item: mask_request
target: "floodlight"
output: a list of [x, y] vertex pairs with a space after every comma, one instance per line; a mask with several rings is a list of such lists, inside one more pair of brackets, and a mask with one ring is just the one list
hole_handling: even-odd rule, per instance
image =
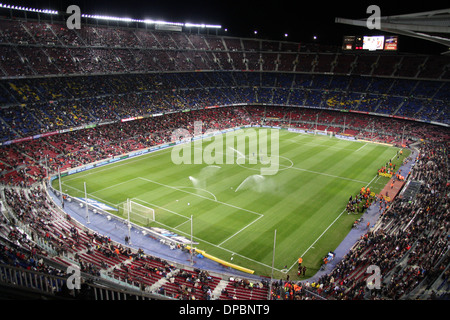
[[205, 24], [199, 24], [189, 23], [185, 23], [184, 26], [187, 27], [197, 27], [204, 28], [205, 26]]
[[221, 26], [219, 25], [200, 24], [190, 23], [185, 23], [184, 26], [186, 27], [190, 27], [207, 28], [221, 28]]
[[[122, 21], [127, 22], [137, 22], [149, 24], [162, 25], [179, 26], [205, 28], [214, 28], [219, 29], [222, 27], [219, 25], [200, 24], [188, 23], [171, 22], [159, 20], [144, 19], [146, 20], [139, 19], [135, 19], [127, 17], [118, 17], [99, 15], [81, 14], [81, 17], [102, 20]], [[35, 12], [39, 13], [52, 14], [58, 14], [58, 11], [55, 10], [31, 8], [0, 3], [0, 8], [4, 8], [16, 10]]]
[[208, 24], [204, 26], [207, 28], [213, 28], [220, 29], [221, 27], [221, 25], [208, 25]]
[[159, 20], [146, 19], [142, 21], [147, 24], [169, 25], [180, 26], [181, 26], [185, 25], [183, 23], [171, 22], [170, 22]]
[[58, 14], [58, 11], [54, 10], [44, 9], [28, 8], [28, 7], [17, 6], [4, 4], [0, 4], [0, 7], [10, 9], [23, 11], [34, 12], [50, 14]]

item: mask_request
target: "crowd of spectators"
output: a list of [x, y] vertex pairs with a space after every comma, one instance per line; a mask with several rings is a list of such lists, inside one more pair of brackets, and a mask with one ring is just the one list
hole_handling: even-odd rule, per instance
[[[55, 22], [11, 20], [0, 19], [0, 48], [1, 52], [0, 71], [6, 76], [0, 83], [0, 129], [2, 142], [73, 128], [87, 124], [114, 121], [149, 114], [232, 104], [267, 104], [310, 107], [360, 112], [372, 112], [389, 116], [405, 117], [448, 124], [447, 110], [449, 101], [448, 62], [445, 57], [397, 55], [393, 57], [376, 55], [361, 56], [336, 52], [323, 52], [319, 49], [293, 43], [255, 39], [244, 39], [200, 34], [161, 32], [146, 29], [98, 26], [87, 26], [80, 31], [70, 30]], [[413, 76], [402, 73], [414, 67], [419, 69]], [[365, 73], [366, 65], [371, 66], [372, 73]], [[385, 68], [398, 68], [387, 72]], [[51, 74], [58, 77], [42, 77]], [[34, 77], [15, 78], [26, 75]], [[373, 77], [361, 77], [367, 74]]]
[[[62, 215], [40, 186], [26, 189], [18, 188], [3, 188], [1, 198], [10, 210], [6, 216], [1, 215], [0, 226], [0, 263], [33, 271], [64, 277], [68, 276], [65, 271], [68, 264], [77, 265], [82, 273], [90, 276], [87, 282], [100, 277], [119, 281], [147, 293], [157, 293], [183, 300], [213, 300], [213, 291], [222, 279], [216, 275], [211, 275], [208, 271], [196, 268], [188, 269], [147, 253], [140, 249], [132, 249], [126, 244], [117, 243], [109, 237], [83, 227], [71, 219], [69, 215]], [[259, 297], [267, 298], [268, 282], [257, 283], [257, 290], [252, 283], [250, 288], [240, 284], [250, 284], [248, 280], [231, 278], [224, 281], [227, 288], [232, 287], [235, 294], [241, 292], [240, 299], [246, 299], [245, 294], [252, 290], [258, 291]], [[55, 295], [70, 294], [72, 298], [78, 292], [66, 293], [67, 286], [61, 285]], [[46, 245], [45, 249], [40, 248], [43, 241]]]
[[[275, 284], [272, 299], [398, 299], [410, 293], [425, 281], [431, 284], [443, 275], [447, 265], [448, 237], [448, 202], [447, 195], [449, 186], [445, 178], [448, 174], [448, 140], [423, 142], [409, 179], [423, 182], [421, 188], [413, 201], [395, 200], [384, 210], [376, 228], [367, 232], [337, 266], [334, 270], [313, 283], [289, 281]], [[172, 131], [181, 127], [193, 131], [194, 121], [202, 120], [204, 132], [209, 129], [223, 129], [239, 125], [258, 124], [266, 120], [265, 115], [272, 119], [293, 113], [286, 107], [233, 107], [166, 114], [162, 116], [101, 126], [94, 128], [74, 131], [33, 140], [31, 146], [26, 143], [9, 145], [10, 151], [26, 155], [25, 159], [16, 157], [15, 165], [27, 163], [26, 156], [39, 164], [46, 164], [48, 170], [55, 172], [61, 166], [73, 167], [145, 147], [170, 141]], [[8, 205], [16, 212], [17, 219], [33, 227], [44, 238], [54, 243], [62, 251], [72, 250], [80, 245], [85, 245], [75, 230], [70, 229], [65, 233], [51, 233], [51, 204], [39, 190], [22, 191], [18, 201], [8, 201]], [[379, 265], [385, 280], [381, 290], [368, 290], [365, 281], [367, 276], [364, 272], [368, 265]], [[104, 245], [106, 238], [90, 235], [95, 244], [87, 247], [97, 250], [107, 257], [115, 257], [127, 255], [120, 246], [111, 248], [108, 244]], [[101, 267], [75, 256], [85, 272], [98, 276]], [[296, 118], [312, 119], [311, 109], [304, 109]], [[7, 201], [15, 196], [9, 188], [4, 190]], [[319, 115], [325, 120], [330, 118], [330, 110]]]
[[120, 155], [126, 153], [172, 141], [172, 133], [179, 128], [187, 129], [193, 134], [195, 121], [202, 121], [203, 130], [216, 130], [230, 128], [240, 124], [244, 125], [251, 124], [249, 116], [245, 111], [239, 108], [219, 108], [199, 111], [172, 113], [157, 117], [151, 117], [138, 120], [103, 125], [88, 129], [72, 131], [53, 135], [34, 140], [17, 143], [3, 146], [0, 161], [4, 164], [2, 180], [2, 184], [23, 186], [30, 185], [52, 173]]
[[[148, 30], [100, 26], [87, 26], [79, 31], [70, 30], [55, 22], [10, 20], [0, 20], [1, 59], [0, 70], [7, 78], [0, 83], [0, 103], [8, 108], [1, 108], [2, 141], [6, 141], [87, 123], [116, 120], [124, 117], [173, 110], [234, 103], [266, 103], [282, 105], [296, 105], [380, 113], [448, 124], [447, 111], [449, 100], [448, 91], [448, 61], [446, 57], [407, 55], [384, 56], [376, 55], [360, 56], [352, 54], [311, 51], [310, 47], [284, 42], [253, 39], [243, 39], [200, 34], [160, 32]], [[414, 67], [418, 70], [411, 76], [403, 73]], [[25, 75], [34, 78], [13, 79]], [[58, 75], [57, 77], [41, 77], [49, 74]], [[174, 75], [165, 71], [178, 71]], [[72, 74], [85, 76], [67, 77]], [[248, 68], [260, 64], [260, 68]], [[373, 77], [360, 77], [367, 74]], [[200, 70], [209, 72], [191, 72]]]
[[0, 72], [7, 76], [62, 74], [79, 74], [148, 71], [226, 70], [236, 70], [317, 72], [321, 73], [360, 74], [375, 76], [417, 77], [421, 78], [449, 79], [448, 57], [442, 56], [428, 57], [424, 55], [398, 55], [394, 54], [381, 56], [370, 54], [360, 56], [353, 53], [342, 53], [339, 49], [315, 44], [305, 44], [259, 39], [243, 39], [224, 36], [185, 32], [164, 32], [148, 28], [92, 25], [85, 24], [81, 30], [69, 30], [62, 22], [41, 20], [37, 21], [14, 19], [0, 19], [0, 42], [3, 48], [0, 63]]
[[[272, 299], [316, 299], [351, 300], [386, 299], [397, 300], [405, 298], [410, 299], [448, 299], [449, 273], [448, 268], [450, 260], [449, 253], [449, 238], [450, 224], [448, 207], [449, 203], [448, 195], [450, 186], [447, 180], [449, 174], [448, 159], [449, 145], [448, 141], [438, 143], [434, 142], [421, 144], [420, 151], [409, 177], [410, 180], [421, 182], [421, 187], [412, 199], [397, 198], [384, 207], [380, 218], [375, 227], [366, 232], [336, 266], [330, 272], [311, 283], [303, 281], [279, 281], [272, 293]], [[373, 265], [380, 267], [381, 283], [380, 288], [371, 288], [367, 285], [370, 274], [366, 272], [367, 267]]]
[[[390, 117], [415, 119], [427, 122], [431, 121], [448, 124], [449, 87], [446, 83], [419, 80], [408, 90], [397, 90], [405, 79], [383, 79], [390, 90], [372, 93], [373, 83], [382, 81], [369, 78], [325, 76], [316, 75], [226, 72], [213, 72], [211, 73], [188, 73], [146, 74], [16, 79], [0, 80], [0, 96], [4, 102], [0, 108], [1, 142], [5, 142], [33, 136], [75, 128], [88, 124], [104, 123], [134, 117], [215, 106], [245, 104], [256, 105], [261, 104], [283, 106], [294, 106], [362, 113], [370, 112]], [[333, 121], [329, 120], [323, 124], [331, 127], [345, 124], [337, 122], [342, 116]], [[366, 125], [364, 131], [377, 131], [381, 129]], [[377, 121], [375, 125], [382, 125], [391, 121]], [[333, 86], [339, 86], [344, 89], [338, 89]]]

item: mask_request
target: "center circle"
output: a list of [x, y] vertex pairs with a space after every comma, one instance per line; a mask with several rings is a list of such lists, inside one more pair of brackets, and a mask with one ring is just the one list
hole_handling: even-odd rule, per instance
[[[259, 171], [262, 169], [260, 168], [265, 168], [264, 164], [259, 163], [259, 162], [255, 164], [243, 164], [239, 163], [239, 159], [243, 159], [243, 157], [239, 157], [236, 161], [236, 164], [242, 167], [250, 170]], [[270, 158], [274, 157], [278, 157], [279, 159], [283, 159], [287, 160], [290, 164], [289, 166], [283, 165], [282, 165], [279, 160], [279, 166], [278, 170], [285, 170], [293, 167], [293, 165], [294, 165], [292, 160], [284, 156], [270, 156]], [[248, 159], [247, 155], [244, 159]], [[253, 167], [255, 166], [259, 166], [257, 168]]]

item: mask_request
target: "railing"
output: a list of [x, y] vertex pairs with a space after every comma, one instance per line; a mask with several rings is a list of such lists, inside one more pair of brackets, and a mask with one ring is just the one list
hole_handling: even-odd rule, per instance
[[67, 286], [67, 279], [63, 277], [47, 274], [6, 265], [0, 264], [0, 285], [21, 290], [26, 296], [32, 295], [45, 296], [62, 299], [78, 299], [82, 293], [88, 293], [84, 298], [92, 300], [163, 300], [169, 300], [170, 298], [162, 295], [152, 294], [137, 290], [107, 287], [86, 281], [83, 284], [83, 291], [78, 288], [70, 290]]
[[0, 283], [5, 285], [28, 290], [45, 294], [49, 294], [53, 295], [56, 293], [61, 291], [66, 283], [66, 281], [64, 278], [52, 275], [46, 274], [41, 273], [29, 270], [22, 269], [15, 267], [1, 264], [0, 267]]

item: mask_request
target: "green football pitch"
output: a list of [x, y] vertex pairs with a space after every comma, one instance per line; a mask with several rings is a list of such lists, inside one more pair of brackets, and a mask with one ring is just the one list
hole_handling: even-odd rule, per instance
[[[329, 251], [333, 251], [350, 231], [353, 223], [361, 214], [348, 214], [345, 210], [349, 197], [357, 195], [361, 187], [368, 186], [377, 193], [385, 186], [389, 179], [377, 175], [377, 170], [392, 158], [398, 165], [409, 152], [405, 151], [402, 158], [397, 159], [398, 148], [365, 142], [342, 140], [325, 136], [294, 133], [284, 130], [277, 130], [277, 140], [268, 132], [268, 144], [266, 158], [278, 159], [278, 170], [262, 176], [261, 168], [269, 166], [260, 154], [252, 149], [250, 141], [243, 149], [235, 149], [233, 164], [223, 158], [222, 163], [186, 163], [177, 164], [174, 160], [174, 147], [161, 150], [61, 178], [63, 191], [73, 196], [84, 197], [84, 182], [87, 186], [88, 197], [120, 209], [117, 214], [127, 218], [122, 206], [128, 199], [147, 207], [154, 209], [156, 221], [151, 221], [149, 225], [169, 229], [189, 239], [191, 235], [191, 215], [193, 236], [197, 248], [226, 261], [254, 270], [256, 274], [270, 276], [274, 261], [274, 276], [285, 278], [287, 272], [292, 277], [297, 277], [297, 259], [301, 256], [307, 269], [306, 277], [313, 275], [319, 268], [323, 258]], [[183, 145], [185, 156], [190, 149], [193, 160], [195, 151], [205, 159], [205, 151], [211, 152], [211, 144], [218, 141], [216, 136], [209, 141], [196, 141]], [[222, 149], [217, 148], [211, 153], [219, 158], [219, 154], [229, 154], [230, 146], [223, 143]], [[241, 129], [235, 133], [246, 135], [250, 129]], [[278, 147], [277, 154], [270, 154], [276, 142]], [[275, 255], [273, 255], [275, 230], [276, 230]], [[58, 180], [54, 180], [54, 187], [58, 188]], [[259, 135], [263, 129], [256, 129]]]

